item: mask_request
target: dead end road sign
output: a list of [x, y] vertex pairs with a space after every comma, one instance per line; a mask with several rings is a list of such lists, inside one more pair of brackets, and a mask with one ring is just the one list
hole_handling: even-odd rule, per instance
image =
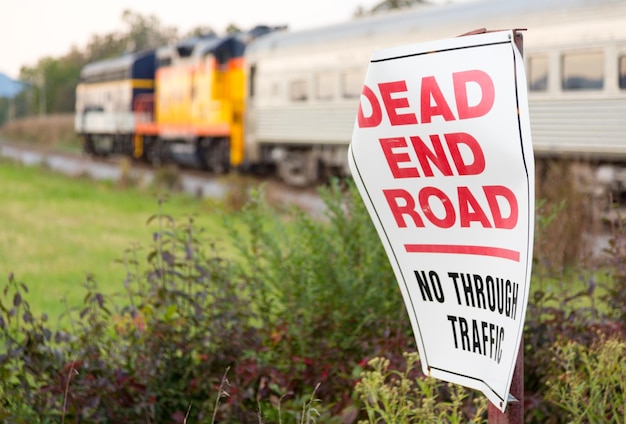
[[534, 161], [530, 129], [525, 72], [522, 57], [515, 45], [513, 31], [499, 31], [393, 48], [373, 53], [367, 72], [349, 151], [349, 160], [352, 174], [393, 267], [414, 331], [425, 374], [482, 391], [501, 411], [505, 410], [523, 331], [531, 271], [534, 218]]

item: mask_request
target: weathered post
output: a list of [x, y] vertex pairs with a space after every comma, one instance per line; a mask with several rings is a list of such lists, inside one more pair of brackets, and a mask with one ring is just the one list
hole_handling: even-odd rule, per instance
[[490, 402], [488, 412], [488, 424], [522, 424], [524, 415], [524, 366], [523, 343], [520, 346], [510, 389], [510, 395], [514, 397], [515, 401], [509, 401], [506, 412], [501, 412], [495, 405]]

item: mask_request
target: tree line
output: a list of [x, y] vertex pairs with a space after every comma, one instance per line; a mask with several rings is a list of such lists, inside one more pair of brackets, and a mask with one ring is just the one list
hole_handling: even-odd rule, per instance
[[[27, 87], [13, 99], [0, 98], [0, 125], [8, 119], [51, 114], [74, 113], [75, 90], [80, 78], [80, 71], [86, 64], [96, 61], [119, 56], [126, 52], [135, 52], [155, 48], [194, 36], [215, 34], [214, 30], [209, 26], [197, 27], [184, 34], [179, 34], [178, 28], [165, 26], [155, 15], [145, 16], [126, 9], [121, 18], [125, 28], [122, 32], [113, 32], [102, 35], [93, 34], [83, 49], [73, 45], [68, 53], [59, 57], [43, 57], [33, 66], [23, 66], [20, 71], [20, 79]], [[419, 3], [425, 3], [425, 0], [383, 0], [368, 10], [358, 7], [354, 14], [355, 18], [385, 10], [406, 7]], [[234, 23], [227, 27], [226, 33], [240, 31]]]
[[[181, 38], [176, 28], [164, 26], [156, 16], [144, 16], [126, 9], [122, 15], [122, 21], [126, 29], [121, 32], [113, 32], [102, 35], [93, 34], [83, 49], [73, 45], [68, 53], [59, 57], [43, 57], [33, 66], [22, 66], [19, 78], [27, 87], [13, 101], [13, 110], [11, 115], [17, 118], [29, 116], [74, 112], [75, 90], [79, 81], [81, 69], [88, 63], [118, 56], [126, 52], [135, 52], [154, 48], [174, 42]], [[182, 38], [200, 34], [213, 32], [211, 28], [196, 28], [188, 34], [184, 34]], [[6, 104], [8, 99], [2, 99]], [[0, 117], [4, 115], [0, 112]]]

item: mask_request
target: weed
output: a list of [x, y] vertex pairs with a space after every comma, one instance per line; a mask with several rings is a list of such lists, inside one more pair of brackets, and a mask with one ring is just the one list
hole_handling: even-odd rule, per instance
[[250, 201], [251, 197], [255, 191], [254, 188], [258, 183], [255, 179], [234, 173], [228, 175], [220, 178], [221, 182], [227, 187], [225, 191], [226, 193], [222, 203], [227, 211], [232, 212], [240, 212]]
[[154, 172], [154, 176], [151, 184], [152, 188], [159, 192], [171, 193], [174, 192], [179, 192], [183, 189], [181, 172], [176, 165], [166, 165], [156, 169]]
[[[334, 182], [319, 192], [326, 204], [326, 218], [320, 221], [295, 210], [285, 219], [266, 203], [262, 188], [246, 189], [248, 198], [240, 212], [227, 211], [222, 218], [237, 252], [226, 259], [214, 233], [198, 226], [195, 216], [177, 219], [164, 213], [160, 201], [158, 212], [147, 221], [153, 237], [146, 245], [134, 244], [123, 253], [125, 280], [106, 283], [118, 287], [118, 292], [105, 295], [100, 291], [99, 276], [86, 275], [83, 306], [71, 310], [54, 330], [45, 315], [35, 318], [26, 300], [28, 287], [10, 276], [0, 298], [0, 421], [17, 423], [80, 422], [123, 423], [192, 422], [291, 423], [418, 422], [454, 422], [483, 419], [485, 405], [471, 392], [420, 375], [417, 355], [403, 357], [403, 352], [415, 350], [410, 325], [390, 264], [354, 185]], [[561, 422], [565, 405], [546, 400], [547, 384], [563, 374], [552, 357], [567, 354], [552, 347], [563, 337], [597, 350], [597, 332], [621, 334], [622, 313], [604, 314], [592, 298], [596, 295], [594, 279], [571, 280], [578, 277], [563, 266], [539, 261], [543, 275], [534, 275], [525, 333], [525, 378], [528, 422]], [[538, 217], [539, 232], [558, 222], [560, 207], [545, 205], [546, 218]], [[608, 270], [619, 277], [617, 263]]]
[[535, 241], [535, 256], [553, 270], [589, 263], [593, 255], [593, 245], [590, 238], [598, 232], [597, 210], [602, 208], [598, 199], [589, 187], [593, 185], [593, 179], [589, 177], [590, 181], [582, 182], [576, 177], [584, 174], [583, 170], [590, 168], [590, 164], [571, 162], [564, 160], [543, 160], [536, 163], [536, 197], [541, 211], [547, 211], [549, 214], [541, 213], [545, 218], [558, 216], [560, 219], [551, 219], [550, 226], [545, 226], [542, 232], [536, 234]]
[[601, 336], [589, 347], [571, 340], [562, 340], [553, 346], [554, 376], [547, 384], [548, 388], [547, 399], [560, 407], [565, 412], [566, 418], [570, 423], [607, 422], [626, 422], [626, 344], [622, 338]]
[[[404, 370], [390, 369], [390, 360], [380, 357], [374, 358], [367, 363], [371, 370], [364, 371], [361, 379], [356, 386], [355, 391], [363, 404], [367, 414], [367, 420], [358, 421], [362, 424], [395, 423], [402, 424], [406, 423], [425, 424], [437, 422], [460, 423], [479, 423], [486, 422], [485, 417], [487, 410], [488, 402], [486, 398], [481, 396], [474, 398], [475, 393], [460, 386], [444, 383], [433, 378], [422, 375], [419, 370], [419, 359], [417, 353], [408, 353], [404, 355], [406, 362]], [[467, 406], [474, 404], [472, 410], [466, 410]], [[467, 402], [471, 398], [474, 402]]]
[[47, 148], [51, 147], [78, 151], [81, 144], [74, 128], [74, 114], [56, 114], [43, 117], [39, 116], [16, 119], [8, 121], [1, 129], [1, 134], [8, 139], [18, 142], [26, 142], [41, 147]]
[[118, 187], [127, 189], [125, 188], [137, 187], [140, 182], [139, 177], [134, 173], [132, 159], [125, 157], [119, 161], [119, 167], [120, 175], [116, 183]]
[[626, 222], [623, 217], [618, 215], [618, 219], [610, 223], [610, 227], [611, 233], [608, 246], [605, 251], [608, 258], [608, 270], [609, 282], [604, 285], [604, 294], [600, 297], [608, 306], [609, 316], [618, 322], [626, 326]]

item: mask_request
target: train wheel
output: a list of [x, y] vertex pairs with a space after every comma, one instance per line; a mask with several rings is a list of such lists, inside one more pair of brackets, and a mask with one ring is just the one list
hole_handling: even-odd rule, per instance
[[280, 178], [288, 185], [302, 187], [314, 184], [318, 180], [319, 168], [316, 158], [308, 151], [290, 151], [277, 165], [277, 171]]
[[199, 141], [198, 152], [200, 159], [203, 168], [216, 174], [224, 174], [228, 172], [230, 167], [230, 153], [228, 141], [227, 139], [203, 139]]
[[108, 156], [112, 153], [113, 147], [113, 141], [112, 136], [104, 135], [99, 135], [93, 136], [93, 135], [88, 137], [85, 147], [86, 151], [91, 155], [95, 157], [100, 157], [104, 158]]
[[94, 143], [92, 137], [88, 135], [84, 137], [83, 146], [83, 152], [89, 155], [95, 155], [95, 150]]
[[158, 167], [165, 165], [168, 161], [167, 146], [163, 140], [159, 139], [154, 139], [146, 142], [145, 146], [146, 150], [145, 155], [146, 160], [153, 166]]

